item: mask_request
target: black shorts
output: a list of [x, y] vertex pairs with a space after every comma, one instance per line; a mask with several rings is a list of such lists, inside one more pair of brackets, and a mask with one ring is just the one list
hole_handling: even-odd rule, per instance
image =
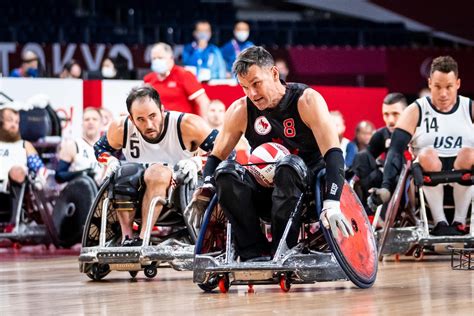
[[439, 157], [442, 163], [442, 171], [450, 171], [454, 169], [454, 161], [456, 160], [457, 156], [452, 156], [454, 157]]

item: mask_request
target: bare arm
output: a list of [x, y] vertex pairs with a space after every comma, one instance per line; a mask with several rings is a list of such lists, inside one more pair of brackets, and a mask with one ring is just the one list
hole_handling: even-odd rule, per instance
[[25, 148], [27, 155], [27, 156], [34, 155], [38, 155], [38, 153], [31, 143], [29, 141], [25, 141]]
[[222, 160], [226, 159], [238, 143], [246, 128], [247, 124], [247, 111], [245, 97], [239, 99], [232, 104], [226, 112], [224, 119], [224, 125], [216, 140], [212, 154], [213, 155]]
[[[121, 149], [123, 146], [124, 124], [125, 119], [121, 118], [123, 119], [118, 120], [114, 120], [110, 125], [107, 132], [107, 140], [110, 146], [115, 149]], [[131, 122], [128, 123], [131, 124]]]
[[420, 113], [419, 112], [418, 105], [415, 103], [413, 103], [405, 109], [402, 113], [398, 121], [397, 120], [396, 128], [399, 128], [404, 130], [410, 134], [412, 136], [415, 132], [419, 118]]
[[306, 89], [302, 96], [298, 102], [298, 111], [303, 121], [312, 131], [316, 139], [322, 155], [324, 156], [327, 151], [331, 148], [340, 146], [335, 125], [330, 122], [332, 122], [327, 105], [323, 97], [319, 93], [312, 89]]
[[60, 146], [59, 154], [58, 155], [60, 160], [71, 163], [73, 161], [76, 154], [76, 149], [75, 142], [72, 140], [64, 140]]
[[198, 112], [201, 117], [204, 117], [207, 112], [207, 111], [210, 101], [206, 93], [204, 92], [195, 98], [194, 101], [198, 107]]
[[195, 151], [204, 141], [208, 136], [212, 130], [207, 123], [202, 117], [192, 114], [185, 114], [181, 123], [181, 131], [185, 147], [190, 151]]

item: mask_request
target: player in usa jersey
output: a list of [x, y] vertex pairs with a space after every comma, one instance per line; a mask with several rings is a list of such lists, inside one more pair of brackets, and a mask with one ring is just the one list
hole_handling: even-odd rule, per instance
[[[149, 208], [152, 198], [157, 196], [166, 197], [170, 186], [174, 184], [174, 180], [182, 179], [183, 183], [197, 182], [197, 174], [202, 166], [201, 157], [196, 156], [199, 147], [207, 153], [212, 148], [217, 131], [210, 128], [202, 118], [196, 115], [171, 111], [165, 112], [158, 93], [154, 88], [148, 85], [132, 89], [126, 100], [129, 116], [111, 124], [106, 135], [102, 136], [94, 146], [95, 154], [99, 162], [105, 164], [107, 174], [112, 174], [119, 166], [119, 160], [114, 156], [121, 150], [126, 161], [149, 164], [143, 174], [137, 170], [137, 172], [128, 176], [144, 189], [141, 211], [143, 222], [147, 222]], [[133, 233], [132, 228], [135, 212], [118, 212], [124, 245], [131, 246], [141, 246], [146, 224], [141, 229], [140, 236], [132, 239]], [[163, 207], [161, 204], [157, 204], [152, 221], [155, 223]]]
[[[459, 77], [457, 62], [451, 56], [441, 56], [433, 60], [428, 81], [432, 97], [423, 97], [418, 99], [404, 111], [396, 126], [387, 157], [382, 188], [377, 190], [380, 199], [385, 202], [389, 200], [391, 192], [394, 188], [395, 180], [401, 169], [403, 148], [410, 144], [414, 154], [423, 170], [427, 172], [434, 172], [452, 170], [472, 169], [474, 162], [474, 114], [472, 100], [457, 94], [462, 82]], [[435, 224], [432, 235], [458, 235], [462, 233], [473, 191], [473, 187], [452, 183], [455, 206], [455, 212], [453, 222], [449, 224], [444, 213], [443, 204], [443, 186], [439, 185], [433, 187], [425, 186], [424, 190]]]

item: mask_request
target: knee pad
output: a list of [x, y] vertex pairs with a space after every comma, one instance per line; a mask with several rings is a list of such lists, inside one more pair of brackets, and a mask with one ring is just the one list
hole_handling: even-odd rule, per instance
[[134, 163], [129, 163], [121, 166], [116, 172], [114, 176], [113, 183], [113, 187], [114, 197], [125, 200], [132, 200], [139, 199], [140, 195], [141, 188], [144, 186], [143, 181], [143, 175], [146, 168], [140, 164]]
[[235, 176], [238, 178], [242, 179], [244, 174], [245, 174], [245, 169], [241, 164], [234, 160], [223, 160], [218, 166], [215, 171], [215, 172], [214, 176], [216, 180], [222, 175], [227, 174]]
[[276, 169], [275, 174], [278, 174], [279, 170], [284, 166], [288, 167], [295, 171], [302, 181], [306, 181], [308, 174], [308, 169], [305, 163], [302, 158], [296, 155], [287, 155], [278, 161], [276, 165]]

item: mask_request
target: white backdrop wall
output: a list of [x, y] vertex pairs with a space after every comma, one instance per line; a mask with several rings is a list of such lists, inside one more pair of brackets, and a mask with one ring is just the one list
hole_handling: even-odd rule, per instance
[[25, 102], [30, 98], [36, 95], [41, 94], [46, 95], [50, 102], [50, 104], [57, 112], [60, 117], [66, 119], [62, 124], [63, 128], [63, 137], [68, 138], [74, 138], [82, 136], [83, 93], [83, 81], [75, 79], [48, 79], [8, 78], [0, 78], [0, 92], [2, 92], [20, 104]]

